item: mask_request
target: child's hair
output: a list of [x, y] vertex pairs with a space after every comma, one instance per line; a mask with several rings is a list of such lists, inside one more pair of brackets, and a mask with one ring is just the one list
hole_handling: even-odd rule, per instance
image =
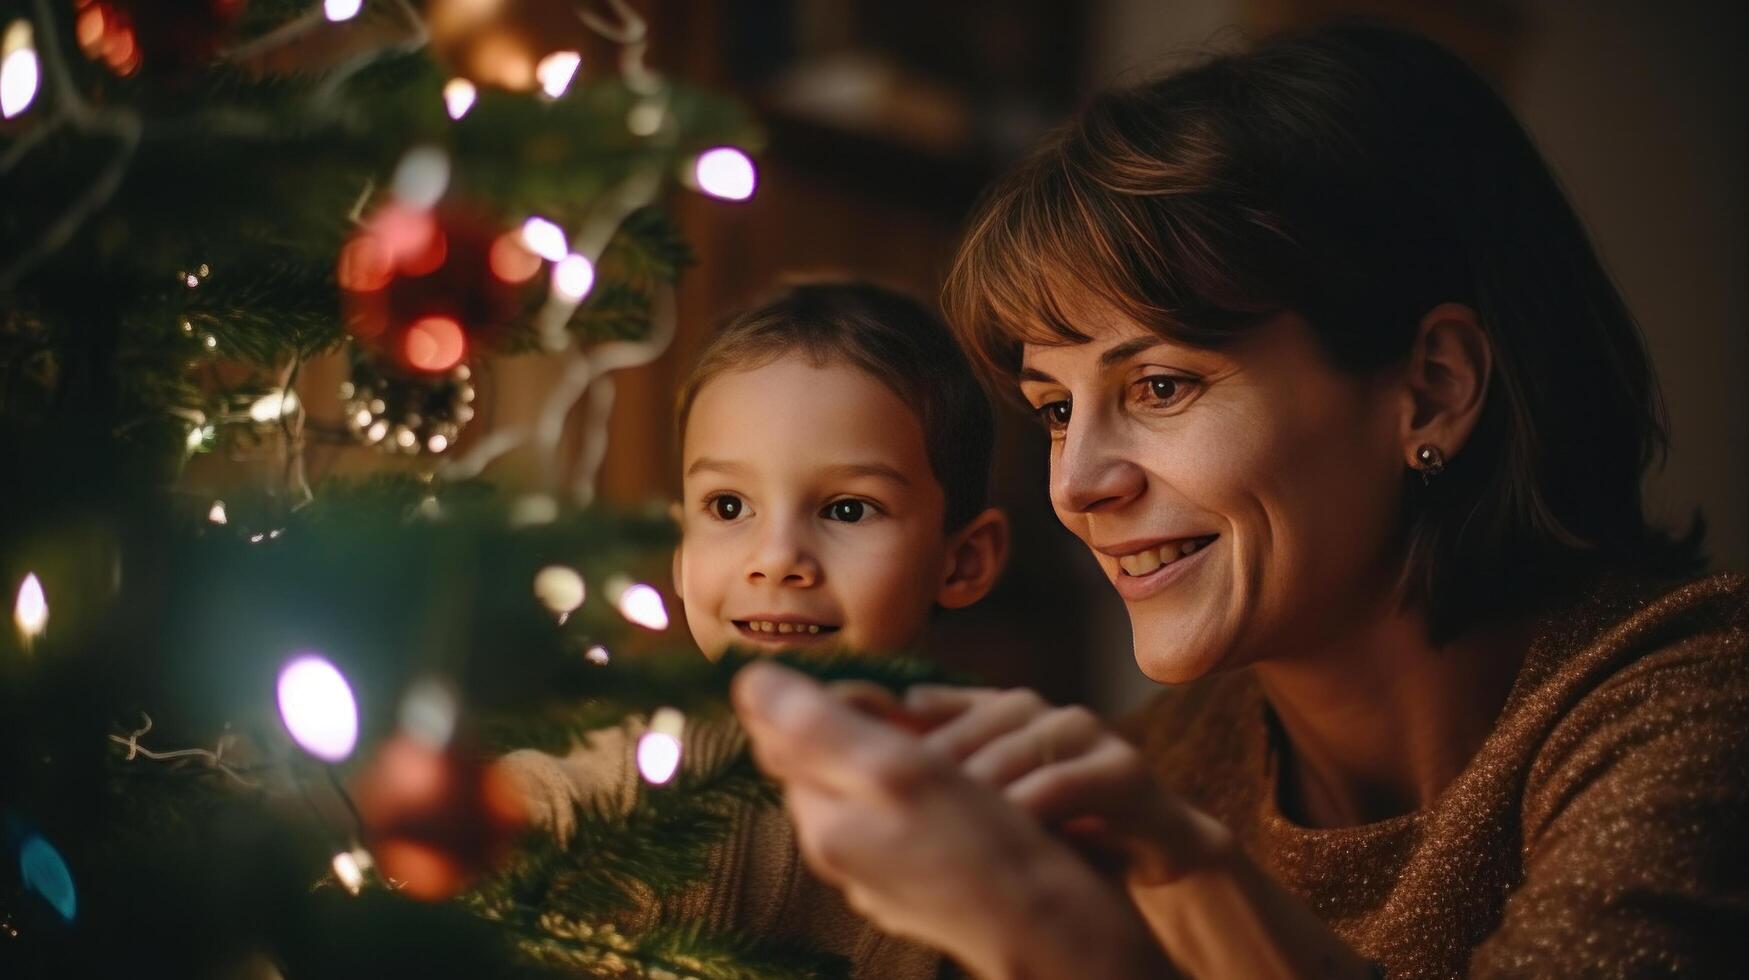
[[801, 354], [817, 367], [837, 362], [853, 367], [885, 385], [912, 409], [921, 424], [931, 468], [946, 496], [946, 525], [951, 530], [961, 527], [986, 508], [994, 437], [994, 412], [968, 361], [941, 320], [916, 300], [887, 288], [860, 281], [819, 281], [791, 285], [770, 299], [730, 318], [717, 330], [679, 390], [676, 417], [682, 440], [694, 401], [705, 384], [724, 372], [757, 368], [788, 354]]

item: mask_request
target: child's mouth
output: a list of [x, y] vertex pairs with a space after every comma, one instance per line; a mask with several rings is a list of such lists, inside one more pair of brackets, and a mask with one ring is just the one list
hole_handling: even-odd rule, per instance
[[768, 643], [773, 642], [796, 644], [818, 641], [839, 631], [840, 626], [790, 619], [748, 619], [731, 621], [743, 637]]

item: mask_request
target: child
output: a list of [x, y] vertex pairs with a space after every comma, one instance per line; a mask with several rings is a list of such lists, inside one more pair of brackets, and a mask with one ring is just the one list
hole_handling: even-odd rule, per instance
[[[683, 492], [679, 508], [682, 539], [674, 558], [674, 582], [696, 644], [713, 659], [732, 646], [760, 650], [843, 648], [863, 653], [918, 650], [934, 608], [968, 606], [989, 592], [1007, 556], [1008, 528], [1004, 514], [987, 506], [987, 483], [994, 436], [991, 408], [963, 355], [939, 320], [909, 298], [861, 282], [801, 284], [730, 320], [707, 346], [678, 396]], [[783, 811], [767, 807], [742, 814], [704, 884], [666, 903], [660, 914], [802, 943], [849, 958], [856, 977], [933, 978], [942, 964], [935, 952], [878, 933], [848, 910], [839, 894], [806, 871]], [[629, 751], [636, 732], [613, 729], [562, 761], [530, 751], [511, 755], [537, 818], [564, 836], [578, 795], [627, 799], [637, 788]], [[686, 737], [685, 757], [695, 764], [745, 747], [741, 731], [701, 726]]]

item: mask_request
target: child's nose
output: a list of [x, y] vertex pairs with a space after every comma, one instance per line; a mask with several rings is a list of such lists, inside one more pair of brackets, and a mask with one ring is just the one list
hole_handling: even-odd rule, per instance
[[773, 527], [762, 539], [748, 566], [747, 575], [750, 582], [772, 583], [795, 587], [810, 587], [817, 584], [821, 576], [821, 569], [811, 552], [792, 530], [784, 527]]

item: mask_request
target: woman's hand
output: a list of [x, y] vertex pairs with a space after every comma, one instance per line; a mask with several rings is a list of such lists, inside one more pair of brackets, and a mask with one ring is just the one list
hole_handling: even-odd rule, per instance
[[1166, 977], [1174, 974], [1126, 898], [996, 789], [961, 772], [957, 761], [910, 732], [879, 720], [806, 677], [771, 663], [756, 663], [744, 669], [734, 683], [734, 700], [762, 769], [782, 783], [803, 855], [819, 875], [843, 889], [851, 906], [885, 929], [941, 948], [979, 976], [992, 977]]
[[917, 685], [907, 691], [901, 708], [925, 732], [923, 743], [940, 757], [956, 763], [968, 777], [1001, 793], [1007, 800], [1081, 846], [1104, 864], [1116, 864], [1131, 887], [1164, 885], [1193, 870], [1221, 859], [1232, 846], [1226, 828], [1180, 801], [1158, 784], [1140, 754], [1084, 706], [1054, 707], [1029, 689], [996, 690]]

